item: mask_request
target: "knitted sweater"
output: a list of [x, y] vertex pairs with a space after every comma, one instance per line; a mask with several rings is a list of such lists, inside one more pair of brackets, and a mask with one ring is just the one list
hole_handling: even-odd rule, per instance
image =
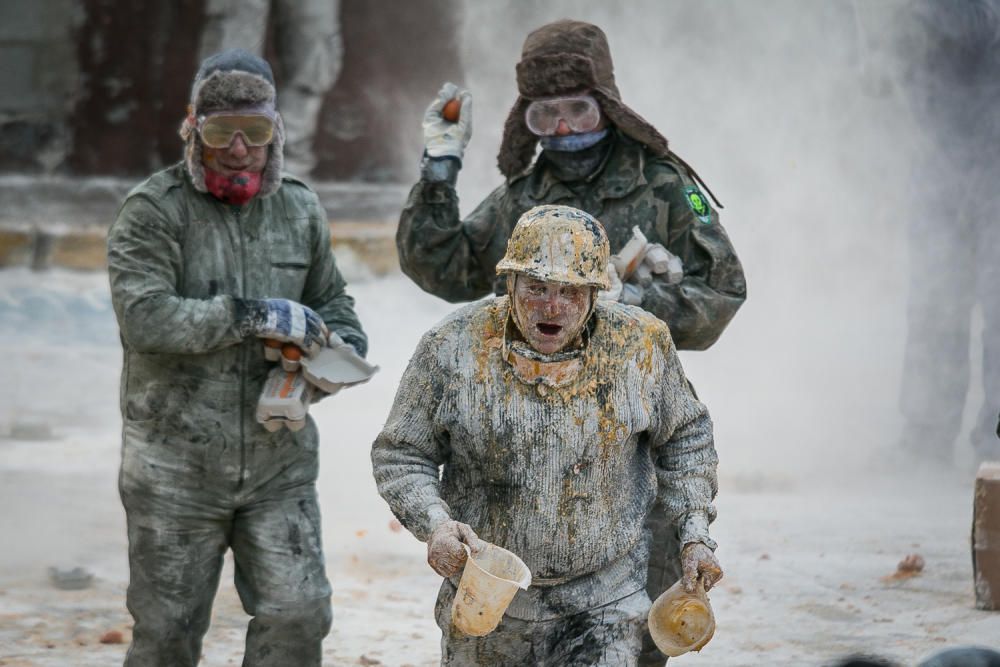
[[572, 383], [555, 388], [520, 381], [501, 352], [509, 301], [507, 296], [463, 307], [424, 335], [402, 379], [388, 421], [372, 447], [372, 460], [379, 491], [401, 523], [423, 542], [440, 522], [449, 518], [469, 524], [481, 538], [517, 553], [530, 568], [536, 584], [516, 597], [507, 614], [529, 620], [559, 617], [611, 602], [644, 587], [648, 553], [642, 524], [659, 491], [671, 520], [680, 526], [681, 543], [701, 541], [715, 548], [707, 529], [716, 512], [711, 504], [718, 486], [711, 420], [687, 382], [666, 324], [638, 308], [601, 302], [597, 307], [581, 370]]

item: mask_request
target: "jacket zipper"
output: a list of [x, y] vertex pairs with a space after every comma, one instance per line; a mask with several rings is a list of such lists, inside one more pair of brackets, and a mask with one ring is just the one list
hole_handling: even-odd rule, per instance
[[[247, 353], [247, 347], [245, 340], [240, 346], [240, 393], [239, 420], [240, 442], [240, 466], [237, 490], [242, 489], [245, 481], [246, 471], [245, 413], [246, 397]], [[236, 229], [240, 244], [241, 262], [241, 298], [247, 298], [246, 290], [247, 280], [246, 264], [246, 250], [241, 221], [241, 208], [235, 208], [235, 215]]]

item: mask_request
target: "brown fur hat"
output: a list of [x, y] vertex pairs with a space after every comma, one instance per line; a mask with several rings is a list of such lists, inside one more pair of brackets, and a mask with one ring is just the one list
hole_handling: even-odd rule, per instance
[[206, 193], [202, 143], [197, 131], [198, 117], [208, 113], [223, 111], [251, 111], [271, 116], [275, 124], [273, 141], [269, 147], [268, 161], [264, 169], [259, 196], [264, 197], [274, 193], [280, 187], [283, 164], [284, 129], [282, 119], [276, 108], [276, 90], [272, 71], [268, 63], [258, 56], [241, 49], [231, 49], [210, 56], [202, 63], [193, 83], [189, 113], [179, 132], [185, 143], [185, 163], [195, 189]]
[[538, 139], [526, 126], [525, 111], [533, 99], [551, 96], [588, 93], [598, 101], [604, 114], [621, 132], [642, 144], [655, 155], [666, 157], [670, 155], [667, 140], [650, 124], [622, 102], [614, 79], [613, 64], [605, 33], [593, 24], [565, 19], [542, 26], [529, 34], [524, 43], [521, 60], [516, 67], [519, 95], [506, 120], [498, 160], [500, 171], [508, 178], [518, 175], [530, 165], [534, 156]]

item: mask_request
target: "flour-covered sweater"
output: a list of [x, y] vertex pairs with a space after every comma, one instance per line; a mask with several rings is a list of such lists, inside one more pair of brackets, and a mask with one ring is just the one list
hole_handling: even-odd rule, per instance
[[582, 369], [573, 382], [558, 388], [533, 386], [518, 379], [501, 352], [509, 299], [502, 297], [462, 308], [424, 335], [403, 376], [388, 421], [372, 447], [372, 460], [379, 491], [404, 526], [423, 542], [440, 522], [449, 518], [469, 524], [481, 538], [517, 553], [531, 569], [534, 584], [518, 594], [507, 613], [516, 618], [541, 621], [600, 606], [643, 588], [649, 555], [642, 524], [659, 492], [672, 522], [679, 526], [681, 543], [701, 541], [715, 548], [707, 529], [715, 514], [712, 501], [718, 488], [711, 419], [688, 385], [666, 324], [638, 308], [602, 301], [596, 309]]

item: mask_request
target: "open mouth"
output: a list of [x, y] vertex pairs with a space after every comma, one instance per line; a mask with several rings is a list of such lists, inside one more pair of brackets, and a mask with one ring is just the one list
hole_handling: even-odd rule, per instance
[[542, 334], [546, 336], [554, 336], [558, 334], [563, 328], [561, 325], [544, 323], [537, 323], [536, 326], [537, 330]]

